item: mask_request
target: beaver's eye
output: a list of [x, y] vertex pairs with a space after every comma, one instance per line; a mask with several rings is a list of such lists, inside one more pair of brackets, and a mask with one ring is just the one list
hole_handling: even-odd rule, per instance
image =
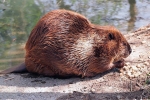
[[111, 40], [115, 39], [114, 35], [112, 34], [114, 33], [109, 33], [109, 40]]

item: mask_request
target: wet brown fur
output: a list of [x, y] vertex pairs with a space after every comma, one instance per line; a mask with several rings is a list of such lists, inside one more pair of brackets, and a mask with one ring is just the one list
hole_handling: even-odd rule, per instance
[[26, 50], [25, 63], [27, 70], [32, 73], [36, 73], [49, 76], [75, 76], [90, 77], [108, 70], [114, 67], [124, 67], [124, 62], [123, 58], [126, 58], [131, 53], [131, 49], [128, 43], [122, 34], [115, 28], [111, 26], [103, 26], [95, 25], [91, 23], [83, 16], [75, 12], [64, 10], [55, 10], [48, 13], [42, 17], [32, 31], [29, 37], [25, 47]]

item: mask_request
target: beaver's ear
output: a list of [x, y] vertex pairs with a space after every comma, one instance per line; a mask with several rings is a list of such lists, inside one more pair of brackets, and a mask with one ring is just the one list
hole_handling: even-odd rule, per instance
[[100, 57], [100, 48], [96, 47], [94, 49], [94, 56], [96, 57]]
[[109, 33], [108, 36], [109, 40], [114, 40], [115, 38], [115, 37], [113, 33]]

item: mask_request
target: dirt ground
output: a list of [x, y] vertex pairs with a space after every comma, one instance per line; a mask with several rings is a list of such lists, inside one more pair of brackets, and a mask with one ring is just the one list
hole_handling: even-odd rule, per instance
[[28, 73], [20, 74], [15, 74], [1, 75], [0, 78], [0, 100], [125, 100], [146, 100], [150, 99], [150, 25], [143, 27], [132, 33], [127, 34], [126, 37], [129, 42], [131, 45], [132, 49], [132, 53], [126, 60], [126, 65], [123, 69], [119, 70], [117, 69], [113, 69], [109, 71], [92, 78], [84, 78], [84, 79], [76, 77], [67, 79], [60, 79], [40, 76], [38, 75], [33, 75]]

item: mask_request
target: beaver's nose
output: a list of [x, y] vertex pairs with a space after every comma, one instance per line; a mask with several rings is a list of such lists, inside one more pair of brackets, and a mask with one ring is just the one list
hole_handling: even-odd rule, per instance
[[128, 45], [129, 54], [131, 54], [132, 50], [129, 44]]

